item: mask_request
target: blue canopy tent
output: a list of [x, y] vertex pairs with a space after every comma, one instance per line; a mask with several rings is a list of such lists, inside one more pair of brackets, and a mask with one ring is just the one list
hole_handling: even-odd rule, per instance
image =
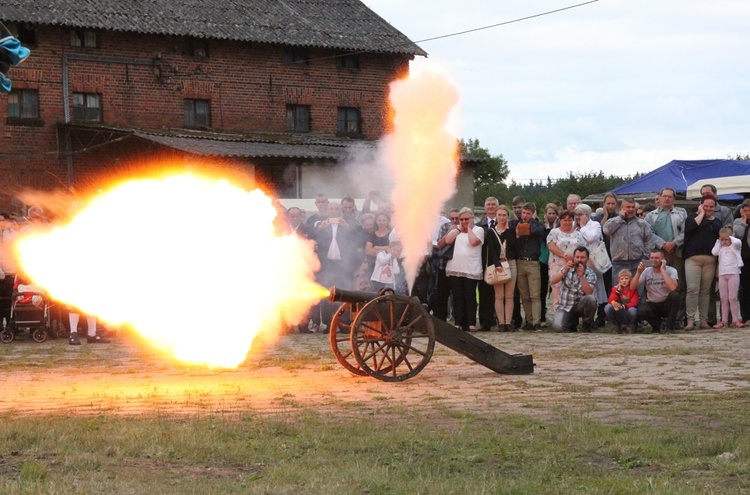
[[[750, 161], [746, 161], [723, 159], [725, 160], [674, 160], [612, 191], [617, 194], [658, 193], [663, 187], [671, 187], [679, 194], [686, 194], [688, 187], [698, 181], [729, 176], [735, 176], [750, 175]], [[737, 202], [742, 201], [743, 196], [736, 194], [723, 194], [719, 187], [718, 192], [720, 200]]]

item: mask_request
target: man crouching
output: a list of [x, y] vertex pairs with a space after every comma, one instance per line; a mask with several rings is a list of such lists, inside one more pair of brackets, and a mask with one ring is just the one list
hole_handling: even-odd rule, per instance
[[596, 281], [596, 274], [592, 269], [587, 267], [590, 252], [584, 247], [577, 247], [574, 252], [573, 259], [566, 264], [559, 272], [550, 277], [550, 285], [562, 281], [558, 308], [554, 316], [553, 329], [558, 332], [568, 331], [573, 332], [577, 331], [578, 317], [582, 318], [582, 332], [591, 332], [594, 318], [597, 308], [597, 299], [593, 294]]

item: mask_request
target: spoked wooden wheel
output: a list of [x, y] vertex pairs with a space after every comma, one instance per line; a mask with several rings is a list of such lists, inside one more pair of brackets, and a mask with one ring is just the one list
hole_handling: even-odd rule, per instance
[[378, 297], [367, 303], [357, 315], [352, 324], [351, 339], [351, 347], [356, 361], [367, 374], [384, 381], [402, 381], [417, 375], [428, 363], [433, 353], [435, 341], [434, 326], [427, 312], [416, 300], [392, 294]]
[[332, 318], [329, 330], [329, 337], [330, 345], [334, 355], [340, 364], [352, 373], [361, 376], [366, 376], [367, 374], [361, 367], [354, 357], [351, 346], [351, 324], [341, 320], [343, 315], [351, 308], [350, 304], [346, 303], [341, 305]]

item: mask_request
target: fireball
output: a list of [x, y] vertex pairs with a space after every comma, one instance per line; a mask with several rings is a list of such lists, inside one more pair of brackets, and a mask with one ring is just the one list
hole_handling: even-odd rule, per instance
[[273, 222], [277, 212], [270, 198], [260, 190], [246, 191], [224, 180], [186, 174], [157, 179], [133, 180], [122, 184], [90, 200], [68, 224], [24, 236], [15, 244], [16, 255], [24, 272], [54, 298], [111, 323], [128, 323], [146, 338], [184, 362], [205, 364], [211, 367], [236, 367], [244, 361], [255, 337], [263, 329], [276, 329], [301, 321], [311, 306], [328, 292], [313, 282], [313, 276], [319, 266], [310, 243], [294, 235], [276, 235]]

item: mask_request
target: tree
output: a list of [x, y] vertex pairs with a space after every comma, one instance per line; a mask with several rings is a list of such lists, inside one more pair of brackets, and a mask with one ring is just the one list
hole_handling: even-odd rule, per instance
[[509, 171], [507, 162], [502, 155], [492, 156], [486, 148], [481, 147], [478, 139], [470, 139], [466, 140], [461, 139], [459, 142], [459, 149], [462, 156], [470, 158], [481, 159], [481, 162], [476, 165], [474, 171], [474, 195], [475, 201], [483, 204], [485, 198], [490, 196], [501, 197], [507, 188], [504, 182], [509, 175]]
[[745, 161], [750, 161], [750, 153], [745, 153], [743, 154], [737, 153], [734, 157], [730, 155], [729, 154], [728, 159], [732, 160]]
[[606, 176], [601, 171], [582, 174], [569, 172], [567, 176], [556, 180], [547, 177], [545, 181], [539, 180], [538, 182], [532, 181], [524, 185], [511, 180], [505, 199], [508, 204], [513, 196], [521, 196], [527, 201], [534, 203], [541, 212], [546, 204], [557, 201], [564, 205], [569, 194], [577, 194], [584, 198], [592, 194], [600, 194], [618, 187], [640, 176], [640, 174], [626, 177]]

